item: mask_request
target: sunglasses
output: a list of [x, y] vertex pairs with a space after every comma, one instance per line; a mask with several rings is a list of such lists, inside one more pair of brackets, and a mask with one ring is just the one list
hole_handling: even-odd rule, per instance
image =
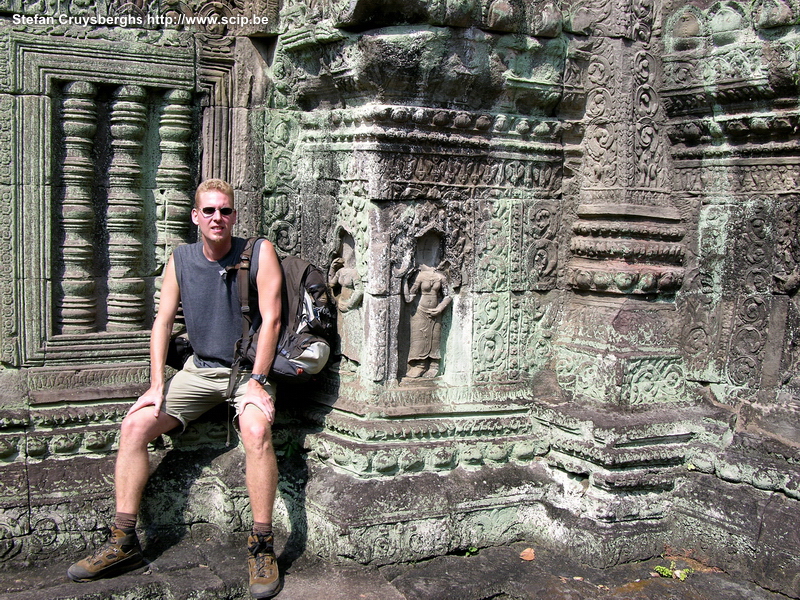
[[233, 213], [234, 209], [229, 207], [216, 208], [207, 206], [199, 210], [204, 216], [208, 217], [212, 217], [218, 209], [222, 216], [228, 216]]

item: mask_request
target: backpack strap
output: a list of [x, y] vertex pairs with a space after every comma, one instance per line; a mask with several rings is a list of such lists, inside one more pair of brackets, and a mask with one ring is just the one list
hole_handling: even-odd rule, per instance
[[250, 309], [250, 291], [251, 269], [252, 257], [255, 244], [260, 238], [252, 237], [247, 239], [246, 244], [240, 256], [240, 262], [235, 266], [239, 271], [237, 278], [238, 291], [243, 319], [243, 337], [249, 336], [249, 329], [252, 323], [252, 315]]
[[249, 237], [246, 242], [245, 246], [240, 256], [240, 262], [227, 268], [228, 271], [237, 270], [237, 284], [242, 316], [242, 336], [236, 343], [234, 359], [231, 369], [231, 374], [227, 391], [227, 397], [232, 398], [234, 393], [235, 385], [242, 359], [252, 341], [250, 331], [253, 319], [250, 306], [250, 294], [251, 266], [253, 251], [256, 243], [261, 237]]

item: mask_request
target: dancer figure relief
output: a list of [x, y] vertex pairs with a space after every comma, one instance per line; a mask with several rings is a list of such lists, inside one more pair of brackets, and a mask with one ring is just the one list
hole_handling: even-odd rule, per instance
[[335, 258], [332, 262], [328, 273], [328, 282], [334, 296], [338, 311], [337, 325], [339, 337], [339, 346], [336, 352], [348, 360], [359, 365], [362, 361], [362, 348], [364, 344], [364, 335], [363, 316], [361, 310], [364, 295], [362, 281], [356, 267], [355, 242], [349, 234], [345, 234], [340, 245], [340, 256]]
[[403, 288], [405, 302], [411, 304], [410, 325], [410, 343], [406, 378], [433, 378], [438, 375], [441, 357], [442, 316], [452, 300], [448, 292], [448, 278], [446, 274], [446, 263], [436, 267], [421, 263], [417, 269], [413, 269], [404, 277]]
[[346, 266], [343, 258], [336, 258], [332, 263], [329, 272], [329, 286], [333, 289], [338, 290], [336, 297], [336, 302], [338, 310], [343, 314], [359, 307], [363, 298], [363, 291], [360, 277], [357, 270], [353, 267]]

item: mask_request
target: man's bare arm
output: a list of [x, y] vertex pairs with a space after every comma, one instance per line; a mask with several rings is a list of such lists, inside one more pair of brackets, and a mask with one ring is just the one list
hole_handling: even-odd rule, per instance
[[151, 331], [150, 348], [150, 387], [136, 402], [129, 410], [129, 414], [146, 406], [154, 406], [154, 418], [158, 417], [164, 394], [166, 358], [174, 320], [177, 313], [180, 301], [180, 292], [174, 266], [174, 257], [171, 256], [165, 269], [162, 284], [158, 311]]
[[[256, 283], [258, 294], [259, 309], [262, 320], [253, 368], [253, 373], [268, 375], [274, 360], [278, 338], [280, 333], [282, 272], [274, 247], [267, 239], [261, 242]], [[258, 382], [252, 379], [248, 383], [247, 392], [242, 404], [255, 403], [266, 415], [271, 423], [274, 418], [274, 401]]]

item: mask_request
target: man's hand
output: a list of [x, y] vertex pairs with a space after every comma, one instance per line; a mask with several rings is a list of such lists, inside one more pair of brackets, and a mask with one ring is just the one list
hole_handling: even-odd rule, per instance
[[260, 383], [253, 379], [250, 379], [247, 384], [247, 389], [241, 401], [241, 410], [243, 411], [248, 404], [252, 404], [262, 411], [271, 425], [274, 421], [275, 411], [273, 398], [267, 392]]
[[151, 386], [145, 393], [141, 395], [133, 405], [129, 409], [127, 414], [129, 415], [147, 406], [154, 406], [154, 410], [153, 414], [154, 418], [158, 418], [163, 400], [164, 396], [163, 387]]

